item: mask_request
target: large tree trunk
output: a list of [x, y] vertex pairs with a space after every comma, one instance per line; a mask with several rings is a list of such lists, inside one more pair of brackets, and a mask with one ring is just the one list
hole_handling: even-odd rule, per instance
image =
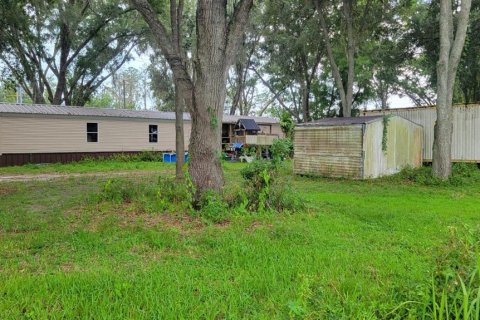
[[189, 167], [190, 175], [198, 196], [209, 190], [219, 191], [223, 186], [223, 172], [221, 166], [221, 128], [226, 92], [227, 68], [225, 53], [227, 34], [227, 26], [224, 1], [199, 1], [197, 9], [197, 48], [195, 66], [196, 83], [194, 91], [195, 100], [191, 110], [192, 118], [192, 129], [190, 143], [190, 154], [192, 160]]
[[241, 103], [242, 95], [244, 88], [244, 74], [245, 70], [243, 69], [246, 69], [242, 63], [237, 63], [235, 67], [236, 78], [235, 81], [236, 89], [235, 93], [230, 110], [229, 114], [231, 115], [235, 115], [236, 110], [239, 109], [240, 113], [240, 115], [243, 115], [243, 111], [241, 108]]
[[346, 104], [343, 111], [344, 116], [350, 117], [352, 112], [353, 98], [353, 85], [355, 73], [355, 40], [353, 30], [353, 0], [344, 0], [344, 11], [345, 19], [347, 27], [347, 61], [348, 65], [347, 84], [346, 100]]
[[310, 83], [307, 79], [304, 83], [304, 81], [301, 82], [302, 100], [302, 102], [303, 122], [307, 122], [311, 121], [310, 108], [309, 100], [311, 87]]
[[[175, 39], [181, 28], [181, 23], [177, 22], [172, 34], [168, 33], [167, 29], [158, 17], [156, 12], [147, 0], [130, 0], [136, 9], [140, 12], [152, 31], [159, 46], [171, 69], [179, 90], [180, 97], [188, 107], [192, 118], [192, 127], [189, 150], [190, 159], [189, 166], [189, 171], [195, 191], [195, 201], [198, 202], [203, 194], [208, 190], [220, 191], [223, 186], [223, 173], [220, 162], [221, 154], [221, 127], [226, 91], [227, 69], [233, 63], [247, 23], [253, 0], [245, 0], [237, 1], [234, 10], [231, 21], [227, 22], [227, 0], [198, 0], [196, 15], [196, 47], [193, 64], [195, 80], [190, 74], [187, 69], [186, 55]], [[176, 0], [170, 0], [171, 16], [176, 15], [172, 9], [176, 6]]]
[[184, 107], [184, 102], [181, 95], [178, 83], [175, 83], [175, 112], [176, 118], [175, 122], [176, 144], [176, 179], [179, 181], [183, 180], [183, 170], [185, 149], [184, 142], [184, 123], [183, 119]]
[[62, 94], [66, 91], [68, 66], [67, 62], [70, 50], [70, 37], [67, 23], [62, 23], [61, 27], [60, 38], [60, 52], [59, 71], [57, 77], [57, 81], [58, 81], [53, 100], [50, 102], [55, 105], [60, 105], [62, 102]]
[[457, 29], [454, 37], [454, 30], [452, 6], [451, 0], [440, 0], [440, 47], [439, 60], [437, 66], [437, 119], [434, 131], [434, 135], [432, 167], [434, 175], [447, 180], [451, 173], [451, 149], [453, 129], [453, 112], [452, 105], [454, 84], [458, 65], [464, 45], [468, 23], [471, 4], [471, 0], [462, 0], [461, 5], [461, 9], [458, 15]]

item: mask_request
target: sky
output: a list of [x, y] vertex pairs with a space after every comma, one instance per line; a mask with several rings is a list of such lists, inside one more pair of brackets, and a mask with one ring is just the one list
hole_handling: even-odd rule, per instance
[[[124, 65], [121, 70], [124, 70], [130, 67], [133, 67], [139, 70], [144, 70], [150, 63], [149, 59], [148, 54], [140, 54], [134, 53], [133, 58]], [[402, 97], [398, 95], [391, 95], [388, 99], [388, 101], [390, 108], [404, 108], [411, 107], [415, 106], [412, 100], [406, 96]], [[147, 98], [147, 109], [154, 109], [154, 101], [152, 97]], [[372, 109], [376, 109], [375, 103], [372, 102], [366, 105], [366, 109], [370, 110]]]

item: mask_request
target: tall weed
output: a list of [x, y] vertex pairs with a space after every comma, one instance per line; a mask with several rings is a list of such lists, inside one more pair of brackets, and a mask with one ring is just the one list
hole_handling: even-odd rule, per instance
[[288, 179], [282, 177], [282, 163], [263, 160], [258, 160], [249, 164], [241, 170], [241, 174], [244, 179], [244, 189], [248, 200], [247, 209], [251, 211], [262, 213], [268, 211], [273, 211], [278, 212], [303, 210], [305, 207], [303, 202], [296, 193], [292, 192]]
[[474, 229], [464, 228], [460, 230], [452, 227], [448, 241], [438, 249], [436, 264], [431, 283], [418, 293], [418, 297], [412, 301], [403, 302], [389, 314], [402, 315], [407, 318], [416, 318], [440, 320], [448, 319], [457, 320], [480, 320], [480, 257], [479, 253], [480, 243], [480, 228]]
[[192, 196], [185, 184], [179, 183], [172, 177], [165, 177], [159, 176], [157, 183], [147, 183], [119, 178], [110, 179], [106, 181], [100, 193], [97, 197], [97, 202], [107, 201], [116, 204], [134, 204], [138, 210], [151, 213], [168, 212], [186, 212], [191, 210]]
[[423, 166], [419, 168], [413, 168], [409, 166], [404, 168], [396, 175], [385, 178], [388, 180], [398, 180], [416, 183], [431, 186], [462, 186], [480, 182], [480, 171], [476, 164], [462, 163], [454, 163], [452, 166], [452, 175], [446, 180], [433, 176], [432, 169], [430, 166]]
[[469, 229], [465, 227], [460, 234], [458, 228], [450, 228], [450, 238], [446, 245], [440, 248], [437, 260], [437, 265], [432, 282], [430, 306], [427, 309], [428, 315], [431, 315], [433, 319], [480, 319], [480, 257], [479, 253], [480, 243], [480, 229]]

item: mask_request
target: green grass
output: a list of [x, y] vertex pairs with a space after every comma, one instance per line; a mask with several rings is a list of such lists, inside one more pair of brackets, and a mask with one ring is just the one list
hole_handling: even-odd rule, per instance
[[89, 160], [75, 162], [64, 164], [59, 163], [49, 164], [29, 164], [21, 166], [4, 167], [0, 167], [0, 175], [19, 174], [40, 174], [73, 173], [89, 173], [119, 171], [142, 170], [167, 170], [173, 167], [174, 169], [174, 164], [160, 162], [146, 161], [134, 161], [110, 160], [112, 161], [105, 160], [101, 161]]
[[[460, 186], [430, 186], [404, 182], [398, 179], [383, 179], [372, 181], [356, 181], [291, 176], [294, 190], [305, 199], [310, 209], [302, 213], [276, 215], [272, 214], [233, 216], [226, 222], [214, 224], [178, 212], [155, 214], [138, 211], [132, 203], [118, 204], [94, 201], [96, 195], [104, 186], [106, 177], [61, 179], [47, 182], [0, 183], [0, 319], [269, 319], [276, 318], [367, 319], [400, 317], [400, 311], [413, 306], [405, 301], [429, 299], [428, 289], [434, 275], [438, 250], [446, 244], [451, 228], [479, 227], [480, 201], [480, 183], [474, 182]], [[225, 177], [229, 184], [240, 181], [241, 164], [226, 164]], [[144, 177], [132, 177], [132, 183], [157, 181], [153, 172]], [[55, 172], [84, 172], [58, 167]], [[113, 168], [115, 164], [104, 163], [105, 168]], [[169, 173], [175, 169], [162, 164]]]

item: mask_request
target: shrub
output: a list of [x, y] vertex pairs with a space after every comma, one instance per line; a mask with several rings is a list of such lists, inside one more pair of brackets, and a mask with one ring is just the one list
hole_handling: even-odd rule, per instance
[[223, 190], [223, 200], [226, 202], [227, 206], [238, 213], [245, 213], [249, 202], [248, 197], [243, 186], [235, 184]]
[[144, 151], [140, 153], [134, 156], [137, 161], [154, 162], [162, 162], [163, 160], [163, 155], [161, 152], [155, 151]]
[[201, 217], [216, 223], [220, 222], [225, 221], [229, 214], [229, 209], [228, 205], [224, 200], [221, 195], [216, 192], [212, 191], [205, 192], [200, 200], [200, 209], [198, 213], [202, 216]]
[[192, 196], [185, 183], [177, 183], [174, 177], [164, 177], [160, 176], [157, 183], [144, 183], [118, 178], [107, 180], [97, 198], [97, 202], [106, 201], [118, 204], [126, 203], [135, 205], [137, 210], [153, 213], [157, 212], [174, 211], [186, 212], [191, 210]]
[[257, 152], [257, 150], [256, 146], [251, 146], [245, 145], [241, 148], [241, 152], [243, 156], [255, 156]]
[[[106, 160], [112, 160], [118, 162], [127, 162], [136, 161], [135, 157], [137, 156], [134, 154], [119, 153], [113, 155], [109, 158]], [[100, 160], [101, 161], [104, 159]]]
[[294, 134], [295, 122], [292, 118], [291, 114], [289, 114], [289, 113], [285, 111], [281, 114], [280, 119], [280, 125], [283, 132], [287, 138], [292, 139]]
[[397, 175], [391, 177], [391, 179], [395, 179], [400, 178], [401, 180], [432, 186], [460, 186], [480, 181], [480, 171], [476, 164], [458, 163], [452, 164], [452, 174], [449, 179], [446, 180], [433, 176], [431, 166], [425, 166], [418, 168], [414, 168], [407, 166], [400, 171]]
[[272, 162], [265, 160], [255, 160], [243, 168], [240, 172], [243, 178], [248, 181], [254, 183], [257, 187], [261, 187], [265, 185], [265, 181], [264, 177], [263, 172], [266, 172], [270, 174], [270, 176], [274, 173], [276, 169], [276, 165]]
[[175, 177], [171, 177], [159, 176], [157, 183], [158, 191], [158, 195], [174, 203], [178, 203], [182, 202], [187, 201], [191, 202], [192, 198], [192, 195], [188, 188], [186, 184], [182, 182], [178, 182]]
[[103, 156], [95, 158], [89, 157], [85, 157], [79, 162], [85, 164], [93, 164], [105, 161], [128, 162], [142, 161], [145, 162], [163, 162], [163, 153], [161, 152], [155, 151], [145, 151], [138, 153], [133, 154], [129, 153], [116, 153], [110, 156], [104, 157]]
[[272, 145], [270, 148], [272, 156], [272, 158], [276, 161], [280, 160], [284, 160], [288, 158], [292, 155], [293, 151], [293, 144], [291, 140], [287, 138], [282, 138], [284, 139], [276, 139], [274, 140]]
[[117, 204], [127, 202], [131, 202], [138, 197], [138, 195], [142, 193], [140, 189], [144, 187], [137, 184], [133, 184], [125, 179], [117, 178], [112, 179], [108, 179], [103, 186], [99, 199], [103, 201], [109, 201]]
[[274, 162], [270, 162], [265, 160], [258, 160], [249, 164], [241, 170], [241, 176], [245, 179], [244, 186], [246, 194], [246, 199], [248, 199], [247, 209], [258, 212], [273, 211], [279, 212], [286, 211], [292, 211], [304, 209], [303, 203], [294, 192], [291, 191], [288, 181], [284, 179], [277, 182], [279, 175], [279, 170], [280, 166]]
[[274, 210], [278, 212], [288, 212], [292, 213], [299, 210], [304, 210], [306, 207], [304, 200], [292, 189], [291, 185], [288, 180], [284, 179], [276, 179], [271, 187], [271, 193], [268, 200], [268, 206]]

